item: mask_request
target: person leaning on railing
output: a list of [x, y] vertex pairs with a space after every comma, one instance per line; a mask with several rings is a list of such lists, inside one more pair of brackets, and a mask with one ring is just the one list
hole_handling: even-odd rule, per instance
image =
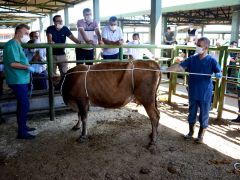
[[[54, 25], [48, 27], [46, 32], [48, 43], [54, 44], [55, 43], [65, 43], [66, 41], [66, 37], [70, 38], [73, 42], [78, 43], [79, 43], [79, 41], [72, 33], [69, 29], [69, 28], [63, 25], [63, 23], [62, 19], [60, 15], [55, 15], [53, 18]], [[54, 63], [53, 66], [53, 74], [56, 75], [56, 70], [57, 66], [58, 66], [61, 76], [62, 76], [67, 72], [68, 68], [67, 60], [64, 48], [54, 48], [53, 51], [53, 58], [54, 62], [57, 62], [57, 64]]]
[[[78, 40], [79, 40], [81, 44], [87, 44], [96, 45], [97, 43], [99, 44], [103, 44], [101, 35], [99, 29], [98, 23], [93, 19], [92, 18], [92, 14], [91, 9], [87, 8], [86, 7], [83, 11], [83, 13], [84, 19], [78, 20], [77, 24], [78, 32]], [[77, 48], [75, 49], [76, 55], [76, 59], [79, 60], [93, 60], [94, 58], [94, 49], [92, 48]], [[92, 62], [85, 62], [86, 65], [91, 65], [94, 63]], [[78, 62], [75, 64], [83, 64], [83, 62]]]
[[[108, 25], [104, 27], [102, 33], [102, 37], [104, 44], [109, 45], [122, 45], [123, 43], [123, 34], [122, 30], [117, 24], [117, 17], [113, 16], [109, 19]], [[104, 48], [102, 53], [103, 59], [119, 59], [119, 48]]]
[[17, 101], [17, 112], [18, 134], [17, 138], [22, 139], [33, 139], [36, 137], [27, 132], [35, 130], [35, 128], [30, 128], [26, 125], [27, 119], [27, 114], [29, 110], [28, 87], [30, 80], [30, 72], [34, 72], [34, 68], [30, 66], [28, 61], [21, 46], [21, 43], [26, 43], [27, 39], [28, 41], [29, 25], [21, 24], [16, 27], [15, 32], [14, 38], [8, 41], [4, 46], [3, 54], [4, 70], [6, 78], [6, 81], [8, 85], [13, 91], [16, 97]]
[[[168, 71], [184, 71], [184, 69], [188, 69], [189, 75], [189, 83], [188, 81], [189, 87], [188, 91], [189, 103], [189, 113], [188, 117], [189, 129], [189, 133], [183, 137], [185, 140], [189, 140], [193, 139], [194, 129], [196, 123], [196, 119], [198, 107], [200, 108], [200, 113], [199, 117], [200, 127], [198, 134], [198, 136], [195, 140], [196, 143], [202, 143], [204, 134], [208, 126], [209, 116], [209, 112], [211, 103], [212, 91], [213, 87], [211, 74], [215, 73], [216, 78], [221, 78], [222, 75], [220, 66], [217, 61], [217, 60], [210, 56], [208, 53], [210, 42], [208, 38], [203, 37], [198, 39], [196, 49], [196, 54], [190, 57], [183, 61], [179, 64], [174, 65], [166, 69]], [[195, 73], [197, 74], [190, 74]]]

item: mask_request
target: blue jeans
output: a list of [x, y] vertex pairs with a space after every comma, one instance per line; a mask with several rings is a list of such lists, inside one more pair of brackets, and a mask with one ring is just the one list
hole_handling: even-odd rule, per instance
[[103, 59], [119, 59], [119, 53], [112, 55], [103, 55]]
[[203, 101], [193, 100], [189, 100], [189, 111], [188, 120], [189, 124], [195, 124], [196, 122], [196, 120], [198, 108], [199, 106], [200, 110], [199, 119], [200, 127], [205, 128], [209, 127], [208, 126], [209, 117], [209, 113], [211, 102], [212, 101], [206, 101], [208, 102]]
[[27, 134], [27, 128], [26, 124], [27, 120], [27, 114], [29, 110], [29, 106], [28, 91], [28, 84], [9, 84], [9, 86], [13, 91], [14, 95], [15, 94], [17, 101], [17, 115], [18, 131], [18, 135], [23, 135]]

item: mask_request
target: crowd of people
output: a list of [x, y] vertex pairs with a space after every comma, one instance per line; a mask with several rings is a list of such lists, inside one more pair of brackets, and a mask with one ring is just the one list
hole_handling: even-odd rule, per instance
[[[23, 139], [33, 139], [36, 137], [28, 133], [36, 129], [27, 126], [27, 115], [29, 108], [28, 90], [29, 91], [30, 76], [32, 76], [33, 89], [38, 90], [47, 89], [47, 82], [46, 53], [45, 48], [27, 48], [23, 50], [20, 43], [27, 43], [31, 44], [40, 43], [39, 33], [34, 31], [29, 34], [30, 29], [26, 24], [21, 24], [16, 27], [14, 38], [7, 42], [4, 47], [3, 53], [4, 71], [7, 84], [11, 88], [17, 99], [17, 110], [18, 138]], [[77, 21], [78, 37], [75, 37], [68, 27], [63, 25], [63, 21], [61, 16], [57, 15], [53, 17], [53, 24], [46, 29], [47, 42], [51, 44], [66, 43], [66, 38], [72, 39], [73, 43], [95, 45], [95, 44], [118, 45], [123, 45], [123, 34], [122, 30], [118, 25], [117, 18], [114, 16], [110, 17], [107, 26], [104, 27], [101, 34], [98, 23], [92, 17], [92, 10], [86, 7], [83, 11], [83, 19]], [[208, 126], [209, 113], [211, 101], [212, 89], [212, 79], [204, 77], [190, 75], [189, 80], [189, 114], [188, 118], [189, 126], [189, 133], [183, 137], [187, 140], [192, 139], [195, 126], [198, 106], [200, 109], [200, 114], [199, 118], [200, 124], [200, 128], [196, 142], [202, 143], [204, 133]], [[186, 41], [185, 45], [196, 45], [196, 51], [189, 52], [187, 58], [187, 53], [183, 51], [181, 55], [183, 61], [176, 66], [169, 67], [169, 70], [181, 71], [186, 70], [189, 72], [210, 74], [215, 73], [216, 78], [221, 78], [221, 69], [217, 60], [208, 54], [210, 43], [209, 39], [203, 37], [199, 38], [197, 30], [191, 23], [187, 32]], [[57, 66], [62, 77], [67, 71], [68, 67], [66, 54], [64, 48], [53, 49], [53, 59], [54, 61], [53, 74], [57, 75]], [[94, 48], [75, 48], [77, 64], [81, 64], [92, 65], [94, 57]], [[151, 59], [155, 58], [153, 54], [147, 49], [130, 48], [126, 51], [130, 59], [142, 59], [144, 54]], [[102, 55], [103, 59], [119, 59], [119, 48], [103, 48]], [[164, 43], [168, 45], [177, 44], [176, 37], [169, 26], [164, 34]], [[129, 45], [137, 45], [141, 44], [139, 34], [135, 32], [132, 37], [132, 41], [128, 42]], [[232, 52], [230, 62], [236, 63], [236, 55]], [[236, 46], [235, 41], [231, 45]], [[236, 121], [240, 122], [239, 116]]]

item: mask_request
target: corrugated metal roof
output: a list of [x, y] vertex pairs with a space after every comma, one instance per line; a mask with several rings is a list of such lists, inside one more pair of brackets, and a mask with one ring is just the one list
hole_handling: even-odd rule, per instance
[[36, 18], [45, 16], [51, 13], [55, 13], [60, 10], [64, 9], [66, 7], [70, 7], [87, 0], [0, 0], [0, 26], [4, 25], [9, 26], [14, 26], [20, 23], [28, 23], [34, 21]]

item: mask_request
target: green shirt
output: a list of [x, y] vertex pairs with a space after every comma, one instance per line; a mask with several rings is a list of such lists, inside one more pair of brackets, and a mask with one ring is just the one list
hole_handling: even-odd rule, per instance
[[3, 55], [4, 71], [6, 76], [6, 80], [7, 84], [28, 84], [30, 81], [30, 74], [29, 70], [26, 70], [14, 68], [10, 66], [10, 64], [15, 62], [20, 63], [24, 65], [29, 65], [28, 59], [27, 59], [21, 46], [16, 40], [12, 39], [5, 44], [3, 51]]

